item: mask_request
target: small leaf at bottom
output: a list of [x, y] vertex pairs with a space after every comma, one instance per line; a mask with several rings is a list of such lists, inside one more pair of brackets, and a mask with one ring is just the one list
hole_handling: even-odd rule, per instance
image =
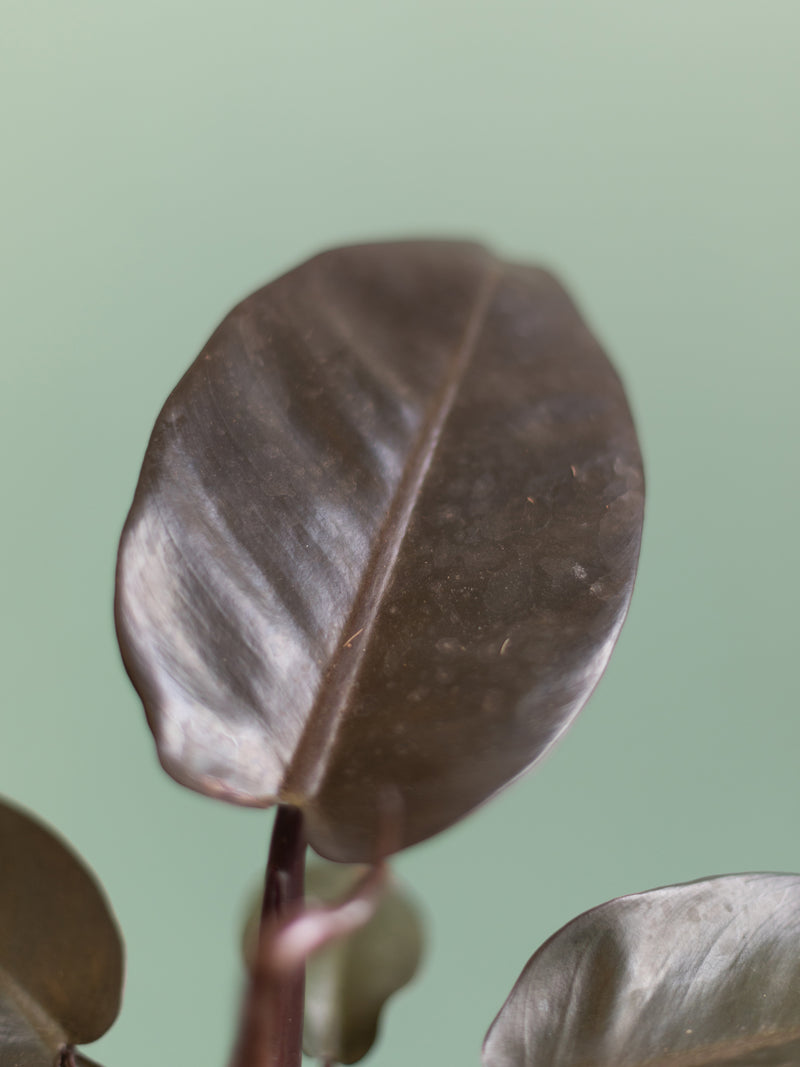
[[800, 1067], [800, 875], [748, 874], [720, 877], [619, 898], [583, 914], [558, 932], [532, 957], [488, 1033], [483, 1050], [483, 1067], [718, 1067]]

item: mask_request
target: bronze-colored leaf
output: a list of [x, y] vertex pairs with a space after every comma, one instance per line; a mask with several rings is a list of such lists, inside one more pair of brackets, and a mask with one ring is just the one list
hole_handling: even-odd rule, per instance
[[554, 278], [532, 267], [504, 264], [472, 245], [413, 242], [341, 249], [319, 256], [249, 297], [228, 315], [167, 401], [153, 432], [119, 551], [116, 624], [126, 667], [144, 703], [164, 767], [180, 782], [206, 793], [248, 805], [295, 804], [304, 810], [310, 844], [332, 859], [370, 862], [380, 855], [388, 808], [398, 821], [397, 848], [417, 842], [447, 827], [527, 769], [562, 735], [598, 682], [621, 626], [632, 589], [641, 533], [643, 488], [638, 444], [620, 381]]
[[800, 875], [749, 874], [721, 877], [620, 898], [583, 914], [550, 939], [531, 959], [487, 1035], [482, 1058], [485, 1067], [727, 1067], [800, 1067]]
[[[422, 956], [424, 936], [417, 908], [408, 892], [393, 876], [389, 880], [369, 919], [345, 936], [338, 937], [307, 959], [303, 1047], [306, 1054], [323, 1062], [353, 1064], [365, 1056], [376, 1040], [381, 1012], [387, 1000], [415, 977]], [[306, 892], [310, 918], [319, 905], [331, 905], [348, 900], [367, 870], [361, 866], [318, 862], [309, 865], [306, 872]], [[244, 942], [245, 957], [252, 967], [255, 956], [260, 916], [260, 901], [255, 899], [245, 931]], [[326, 926], [322, 912], [316, 919], [322, 928]]]
[[22, 811], [0, 801], [0, 1067], [52, 1067], [60, 1046], [90, 1042], [101, 1036], [113, 1022], [119, 1009], [123, 974], [123, 952], [120, 936], [103, 894], [89, 870], [54, 834]]

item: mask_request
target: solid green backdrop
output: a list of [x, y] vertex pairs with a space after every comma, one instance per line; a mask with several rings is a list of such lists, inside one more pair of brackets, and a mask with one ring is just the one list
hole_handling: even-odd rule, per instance
[[482, 1036], [532, 950], [574, 914], [618, 894], [730, 870], [799, 870], [798, 531], [797, 424], [800, 238], [799, 7], [795, 0], [706, 0], [574, 2], [315, 0], [245, 2], [6, 0], [0, 46], [3, 349], [0, 361], [1, 791], [56, 825], [98, 870], [128, 942], [128, 983], [121, 1019], [90, 1055], [114, 1067], [142, 1062], [223, 1064], [228, 1056], [241, 974], [237, 953], [240, 912], [263, 863], [271, 816], [213, 802], [180, 789], [159, 770], [140, 706], [121, 669], [110, 619], [114, 554], [151, 424], [165, 396], [223, 314], [244, 294], [324, 246], [364, 239], [431, 234], [476, 237], [508, 256], [545, 263], [565, 278], [625, 377], [643, 441], [649, 498], [639, 582], [627, 625], [606, 677], [570, 735], [538, 771], [448, 833], [402, 856], [398, 865], [426, 905], [431, 940], [424, 974], [390, 1009], [372, 1061], [385, 1067], [477, 1063]]

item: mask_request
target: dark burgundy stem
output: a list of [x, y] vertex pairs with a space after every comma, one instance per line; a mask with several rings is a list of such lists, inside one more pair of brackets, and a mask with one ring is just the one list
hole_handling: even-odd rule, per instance
[[276, 814], [266, 873], [257, 956], [246, 995], [238, 1039], [230, 1067], [301, 1067], [305, 971], [302, 965], [290, 974], [277, 972], [272, 962], [273, 942], [284, 921], [297, 914], [303, 902], [305, 847], [302, 813], [296, 807], [280, 806]]

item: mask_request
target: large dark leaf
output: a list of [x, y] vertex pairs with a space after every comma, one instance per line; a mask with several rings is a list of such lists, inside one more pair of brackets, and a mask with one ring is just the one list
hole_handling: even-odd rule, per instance
[[0, 801], [0, 1067], [52, 1067], [60, 1046], [91, 1042], [104, 1034], [117, 1015], [122, 988], [123, 954], [119, 933], [103, 894], [82, 862], [51, 832], [19, 810]]
[[486, 1037], [483, 1059], [485, 1067], [745, 1067], [798, 1067], [800, 1063], [800, 875], [751, 874], [716, 878], [621, 898], [588, 912], [564, 927], [532, 957]]
[[399, 820], [398, 847], [418, 841], [448, 826], [528, 768], [562, 734], [588, 697], [606, 665], [628, 605], [639, 548], [643, 486], [636, 436], [620, 382], [559, 284], [538, 269], [504, 264], [470, 244], [410, 243], [341, 249], [322, 255], [249, 297], [226, 318], [168, 400], [156, 423], [120, 547], [116, 621], [125, 664], [146, 708], [164, 767], [179, 781], [203, 792], [248, 805], [297, 804], [306, 811], [310, 843], [331, 859], [371, 861], [378, 855], [386, 818]]

